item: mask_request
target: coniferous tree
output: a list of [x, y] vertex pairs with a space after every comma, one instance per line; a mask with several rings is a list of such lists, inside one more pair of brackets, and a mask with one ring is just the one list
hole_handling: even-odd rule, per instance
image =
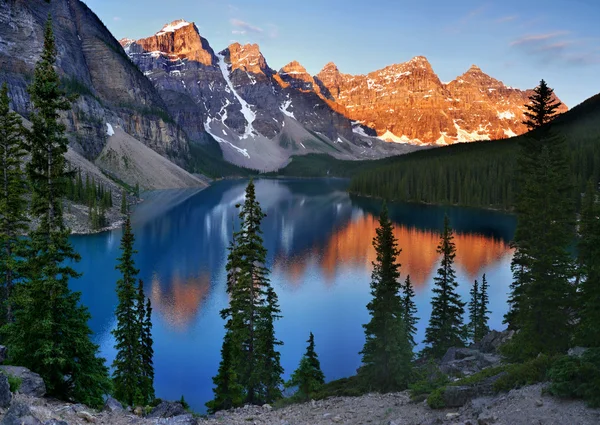
[[103, 359], [97, 357], [98, 347], [90, 341], [91, 331], [87, 323], [90, 317], [88, 310], [80, 304], [80, 294], [69, 290], [68, 280], [79, 276], [67, 263], [80, 260], [69, 241], [70, 231], [63, 222], [62, 204], [65, 197], [66, 181], [71, 177], [67, 171], [65, 157], [68, 143], [64, 135], [65, 126], [58, 121], [59, 113], [71, 108], [60, 88], [59, 78], [54, 68], [56, 53], [51, 18], [46, 25], [42, 56], [35, 68], [33, 82], [29, 88], [33, 109], [30, 116], [32, 128], [26, 135], [26, 148], [31, 157], [27, 170], [32, 193], [31, 214], [40, 224], [29, 233], [28, 247], [25, 257], [27, 264], [23, 285], [19, 285], [14, 305], [14, 321], [3, 328], [6, 344], [11, 347], [10, 356], [13, 362], [35, 371], [41, 375], [45, 382], [48, 394], [64, 399], [69, 399], [95, 406], [103, 404], [103, 396], [109, 389], [108, 372]]
[[485, 273], [484, 275], [483, 273], [481, 285], [479, 289], [479, 311], [477, 315], [478, 322], [476, 330], [474, 334], [474, 341], [477, 342], [487, 335], [490, 331], [488, 323], [489, 321], [489, 315], [490, 311], [488, 310], [489, 302], [488, 288], [489, 287]]
[[450, 226], [449, 218], [446, 214], [444, 221], [444, 228], [437, 252], [442, 255], [441, 264], [434, 279], [436, 287], [432, 290], [435, 294], [432, 300], [432, 311], [424, 342], [428, 345], [422, 352], [435, 358], [441, 358], [449, 348], [464, 346], [466, 333], [463, 321], [464, 305], [456, 291], [457, 284], [453, 267], [456, 251], [455, 245], [453, 241], [453, 232]]
[[0, 275], [2, 290], [0, 294], [0, 303], [1, 307], [0, 324], [8, 323], [12, 321], [11, 297], [15, 283], [20, 280], [22, 269], [22, 260], [24, 241], [19, 236], [27, 231], [26, 201], [24, 197], [27, 190], [26, 182], [22, 170], [25, 153], [22, 140], [23, 130], [20, 117], [14, 112], [10, 110], [8, 88], [5, 82], [0, 91], [0, 171], [2, 180], [0, 198]]
[[588, 184], [583, 203], [580, 224], [580, 238], [578, 246], [579, 282], [578, 306], [579, 318], [575, 334], [576, 344], [587, 347], [597, 347], [600, 343], [600, 205], [598, 205], [596, 184], [591, 179]]
[[115, 346], [117, 353], [113, 362], [113, 372], [114, 394], [117, 399], [129, 405], [141, 404], [144, 400], [143, 388], [139, 384], [144, 381], [144, 372], [142, 362], [141, 336], [143, 325], [139, 306], [144, 304], [136, 292], [136, 283], [139, 270], [135, 268], [133, 256], [136, 252], [133, 247], [135, 238], [131, 228], [130, 216], [127, 216], [121, 243], [121, 256], [118, 260], [119, 264], [115, 267], [121, 272], [121, 277], [117, 283], [116, 289], [118, 297], [118, 303], [115, 314], [117, 319], [117, 326], [112, 332], [115, 338]]
[[225, 335], [221, 351], [221, 361], [217, 375], [213, 378], [215, 398], [206, 404], [210, 413], [214, 413], [220, 410], [225, 410], [237, 407], [243, 404], [245, 397], [244, 387], [240, 383], [236, 370], [238, 369], [237, 364], [238, 352], [232, 340], [232, 331], [227, 331]]
[[554, 90], [549, 87], [543, 78], [539, 85], [534, 89], [534, 93], [530, 96], [530, 103], [525, 105], [527, 111], [523, 112], [526, 118], [523, 123], [531, 130], [537, 129], [550, 122], [558, 115], [557, 110], [562, 104], [562, 103], [558, 101], [554, 95]]
[[298, 387], [298, 390], [295, 396], [303, 400], [309, 400], [315, 392], [316, 392], [321, 388], [325, 381], [324, 375], [320, 368], [320, 364], [315, 349], [314, 336], [311, 331], [309, 339], [307, 350], [300, 362], [299, 366], [285, 385], [288, 388]]
[[380, 216], [379, 223], [373, 243], [377, 256], [373, 266], [371, 285], [371, 294], [373, 298], [367, 306], [371, 316], [370, 322], [364, 326], [366, 341], [361, 352], [363, 365], [359, 373], [377, 390], [386, 392], [405, 389], [408, 385], [411, 373], [412, 348], [403, 318], [404, 314], [403, 302], [401, 297], [400, 268], [397, 258], [401, 251], [393, 234], [393, 225], [388, 216], [387, 207], [384, 203]]
[[[215, 399], [207, 404], [213, 410], [219, 410], [236, 398], [230, 394], [237, 394], [237, 384], [241, 385], [243, 392], [243, 401], [252, 404], [270, 403], [281, 396], [282, 370], [280, 363], [280, 355], [275, 348], [282, 343], [275, 338], [273, 322], [281, 316], [276, 293], [271, 286], [268, 277], [269, 271], [266, 267], [266, 250], [263, 245], [260, 226], [262, 220], [265, 216], [256, 198], [254, 182], [252, 180], [247, 187], [245, 201], [240, 211], [241, 227], [234, 235], [230, 250], [227, 268], [228, 273], [227, 290], [230, 296], [230, 305], [220, 313], [226, 320], [226, 337], [223, 344], [222, 362], [217, 375], [213, 380], [217, 386], [215, 390]], [[233, 383], [232, 377], [238, 381]]]
[[505, 354], [513, 360], [520, 360], [536, 356], [540, 353], [552, 354], [562, 352], [568, 348], [572, 326], [572, 309], [574, 305], [574, 288], [569, 281], [574, 274], [573, 266], [568, 249], [574, 235], [573, 219], [574, 211], [570, 195], [572, 190], [568, 167], [567, 154], [564, 138], [555, 134], [550, 126], [540, 126], [549, 121], [556, 109], [544, 81], [531, 98], [533, 104], [527, 124], [534, 130], [521, 146], [517, 179], [519, 191], [517, 203], [518, 222], [513, 244], [515, 251], [512, 264], [513, 276], [509, 301], [509, 311], [504, 319], [509, 328], [521, 330], [505, 348]]
[[154, 375], [153, 358], [154, 352], [153, 348], [152, 327], [152, 322], [151, 320], [152, 310], [150, 297], [146, 300], [143, 281], [139, 280], [138, 290], [137, 309], [138, 320], [140, 324], [140, 353], [142, 370], [140, 386], [142, 395], [142, 405], [150, 404], [155, 398], [154, 385]]
[[125, 215], [128, 211], [127, 196], [125, 189], [122, 190], [121, 201], [121, 214]]
[[478, 330], [480, 307], [480, 292], [478, 280], [474, 280], [474, 283], [470, 291], [470, 298], [468, 306], [469, 316], [469, 335], [473, 340], [473, 342], [477, 342], [476, 335]]
[[415, 337], [417, 330], [416, 325], [419, 319], [416, 315], [417, 309], [414, 299], [415, 293], [410, 278], [408, 274], [402, 289], [403, 317], [408, 338], [413, 350], [416, 345]]

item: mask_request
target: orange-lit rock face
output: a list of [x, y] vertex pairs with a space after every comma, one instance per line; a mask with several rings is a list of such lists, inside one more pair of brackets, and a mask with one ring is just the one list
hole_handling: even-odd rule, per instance
[[[202, 305], [210, 290], [210, 277], [207, 273], [200, 276], [184, 280], [176, 276], [168, 285], [161, 284], [158, 275], [153, 275], [151, 290], [151, 300], [153, 309], [164, 318], [165, 321], [174, 329], [180, 331], [185, 331], [197, 315]], [[169, 287], [165, 291], [161, 285]]]
[[[160, 31], [153, 36], [135, 41], [135, 43], [139, 45], [147, 52], [159, 52], [163, 54], [175, 56], [182, 59], [186, 58], [189, 60], [196, 61], [204, 65], [209, 66], [213, 64], [214, 60], [214, 54], [207, 41], [201, 37], [195, 24], [182, 21], [175, 21], [166, 26]], [[120, 42], [124, 46], [131, 41], [125, 39]]]
[[[275, 265], [275, 269], [283, 269], [292, 284], [299, 284], [311, 261], [316, 259], [323, 274], [329, 282], [333, 282], [339, 268], [349, 264], [356, 267], [363, 267], [370, 272], [376, 256], [372, 243], [378, 224], [378, 219], [370, 214], [359, 219], [350, 222], [342, 229], [331, 235], [325, 246], [312, 249], [287, 261], [279, 258]], [[436, 251], [441, 237], [438, 233], [395, 225], [394, 234], [402, 251], [399, 258], [403, 278], [410, 274], [413, 283], [416, 287], [423, 286], [436, 271], [439, 264], [439, 256]], [[465, 272], [470, 279], [479, 279], [482, 269], [500, 260], [505, 256], [511, 254], [511, 250], [507, 244], [502, 241], [479, 235], [458, 233], [453, 236], [457, 251], [456, 260], [457, 268]]]
[[[480, 68], [474, 65], [465, 73], [447, 84], [441, 82], [424, 56], [418, 56], [405, 63], [392, 65], [366, 75], [355, 76], [341, 73], [333, 63], [328, 63], [316, 77], [323, 95], [346, 108], [346, 116], [376, 130], [378, 134], [387, 140], [442, 145], [468, 141], [497, 139], [525, 133], [527, 129], [523, 124], [525, 105], [531, 92], [511, 88], [482, 72]], [[568, 110], [564, 105], [559, 112]]]
[[235, 43], [228, 46], [229, 54], [229, 59], [231, 66], [231, 73], [237, 69], [254, 74], [264, 74], [268, 67], [266, 61], [257, 44], [252, 44], [240, 45], [239, 43]]

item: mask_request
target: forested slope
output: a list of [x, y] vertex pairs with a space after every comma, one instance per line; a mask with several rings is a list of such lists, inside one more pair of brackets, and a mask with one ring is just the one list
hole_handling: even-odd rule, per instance
[[[369, 168], [354, 176], [350, 188], [351, 192], [363, 195], [408, 201], [511, 209], [514, 204], [514, 175], [520, 142], [532, 133], [511, 139], [455, 145], [447, 147], [418, 152], [394, 158], [392, 162], [379, 167]], [[573, 196], [577, 203], [588, 179], [593, 176], [597, 182], [600, 175], [600, 95], [596, 95], [559, 117], [549, 125], [567, 139], [574, 186]]]

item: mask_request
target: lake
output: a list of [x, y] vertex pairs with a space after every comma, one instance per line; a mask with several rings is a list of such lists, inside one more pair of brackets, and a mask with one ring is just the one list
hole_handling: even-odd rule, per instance
[[[377, 200], [354, 197], [346, 193], [347, 180], [324, 179], [320, 180], [257, 180], [256, 187], [258, 200], [267, 215], [262, 224], [272, 283], [279, 297], [283, 318], [276, 323], [277, 337], [285, 343], [280, 349], [286, 380], [298, 365], [311, 330], [315, 334], [316, 347], [326, 379], [331, 380], [353, 375], [360, 364], [360, 352], [364, 342], [363, 324], [369, 320], [366, 305], [370, 299], [371, 262], [376, 258], [372, 245], [380, 204]], [[155, 385], [157, 397], [174, 400], [184, 396], [194, 410], [205, 413], [204, 403], [212, 398], [212, 378], [217, 372], [224, 329], [219, 313], [228, 303], [225, 285], [227, 250], [233, 231], [239, 224], [235, 205], [243, 201], [246, 181], [220, 181], [203, 191], [177, 190], [144, 193], [145, 201], [136, 208], [132, 218], [138, 253], [135, 260], [153, 306]], [[470, 285], [485, 273], [490, 286], [491, 329], [501, 329], [511, 275], [510, 266], [512, 251], [509, 246], [516, 224], [516, 217], [494, 211], [397, 203], [389, 206], [399, 244], [402, 279], [409, 273], [415, 288], [419, 320], [417, 340], [422, 341], [429, 317], [433, 278], [440, 262], [436, 250], [445, 212], [450, 216], [457, 249], [455, 267], [463, 300], [467, 302]], [[92, 313], [91, 325], [103, 356], [111, 363], [115, 354], [111, 330], [115, 326], [114, 311], [117, 301], [114, 285], [119, 277], [115, 267], [119, 252], [121, 229], [101, 234], [71, 237], [73, 244], [83, 259], [76, 267], [84, 276], [71, 282], [71, 288], [82, 292], [82, 301]]]

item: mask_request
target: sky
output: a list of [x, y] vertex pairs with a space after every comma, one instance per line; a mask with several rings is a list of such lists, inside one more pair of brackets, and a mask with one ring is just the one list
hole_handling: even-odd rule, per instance
[[476, 64], [486, 73], [510, 86], [522, 89], [534, 88], [543, 77], [567, 106], [572, 107], [600, 92], [600, 0], [495, 0], [485, 1], [461, 0], [320, 0], [285, 1], [277, 0], [83, 0], [101, 18], [116, 38], [143, 38], [158, 32], [165, 24], [180, 18], [194, 23], [216, 52], [221, 51], [234, 42], [258, 44], [270, 67], [277, 70], [296, 59], [314, 76], [329, 62], [334, 62], [342, 73], [365, 74], [395, 63], [405, 62], [418, 55], [426, 56], [441, 81], [448, 82], [465, 72], [472, 64]]

